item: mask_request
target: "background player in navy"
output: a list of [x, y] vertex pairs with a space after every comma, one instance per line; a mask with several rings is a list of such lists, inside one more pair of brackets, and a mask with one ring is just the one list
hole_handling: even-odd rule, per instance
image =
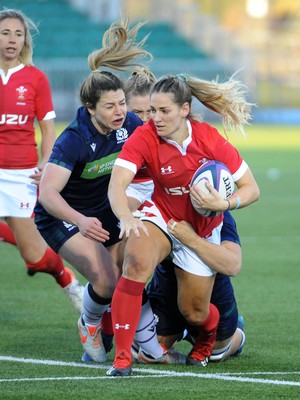
[[111, 72], [98, 70], [102, 66], [123, 70], [129, 69], [133, 70], [135, 66], [142, 66], [140, 59], [150, 55], [142, 49], [143, 41], [136, 43], [135, 39], [141, 24], [129, 29], [128, 21], [121, 21], [112, 25], [103, 38], [104, 47], [90, 54], [87, 61], [92, 72], [83, 83], [80, 90], [80, 98], [82, 105], [78, 110], [75, 120], [67, 127], [57, 139], [41, 180], [39, 202], [35, 209], [35, 221], [39, 230], [49, 245], [80, 272], [90, 282], [86, 285], [83, 301], [83, 312], [78, 323], [83, 348], [93, 360], [101, 362], [107, 360], [100, 333], [101, 329], [100, 320], [102, 315], [109, 305], [119, 274], [118, 266], [119, 234], [118, 220], [112, 212], [107, 195], [108, 185], [113, 164], [123, 145], [134, 130], [142, 121], [133, 113], [127, 113], [122, 81]]
[[[31, 30], [37, 30], [35, 24], [20, 11], [11, 9], [0, 10], [0, 113], [1, 117], [0, 134], [0, 216], [6, 220], [7, 224], [0, 222], [0, 237], [13, 244], [17, 244], [17, 248], [25, 262], [29, 274], [33, 275], [37, 272], [43, 272], [52, 275], [60, 286], [68, 296], [76, 309], [81, 312], [83, 291], [83, 287], [76, 278], [72, 270], [64, 266], [62, 260], [45, 242], [37, 230], [33, 218], [33, 211], [37, 198], [37, 190], [42, 172], [50, 154], [56, 135], [54, 123], [55, 114], [52, 102], [51, 90], [47, 76], [33, 65], [32, 57], [33, 51]], [[41, 157], [39, 158], [34, 125], [36, 119], [41, 130]]]
[[[156, 327], [160, 342], [167, 348], [173, 346], [176, 341], [181, 339], [185, 329], [188, 329], [190, 337], [197, 338], [197, 331], [184, 319], [177, 306], [177, 283], [174, 269], [176, 265], [169, 259], [165, 259], [155, 270], [153, 276], [147, 287], [147, 292], [153, 311], [158, 318]], [[218, 309], [220, 313], [220, 318], [217, 330], [217, 335], [210, 361], [223, 361], [228, 357], [240, 352], [245, 340], [245, 335], [238, 325], [238, 310], [230, 277], [217, 272], [212, 293], [211, 301]], [[221, 235], [221, 245], [219, 249], [207, 246], [204, 240], [198, 236], [190, 224], [179, 221], [173, 229], [173, 235], [183, 243], [190, 246], [202, 259], [210, 260], [210, 264], [223, 268], [217, 260], [224, 260], [224, 273], [234, 275], [240, 271], [242, 259], [240, 244], [235, 222], [230, 213], [225, 211]], [[140, 350], [137, 358], [139, 362], [149, 363], [157, 361]], [[222, 252], [222, 258], [215, 254], [217, 250]], [[206, 346], [200, 340], [199, 345]], [[240, 322], [244, 321], [240, 317]]]

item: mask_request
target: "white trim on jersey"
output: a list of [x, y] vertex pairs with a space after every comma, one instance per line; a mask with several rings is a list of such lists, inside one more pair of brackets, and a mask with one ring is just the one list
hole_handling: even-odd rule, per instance
[[233, 177], [234, 182], [236, 182], [238, 180], [244, 175], [248, 168], [248, 164], [243, 160], [242, 163], [237, 171], [232, 175]]
[[7, 74], [4, 73], [4, 70], [0, 69], [0, 75], [2, 79], [3, 85], [6, 85], [8, 82], [12, 74], [20, 70], [26, 66], [23, 64], [19, 64], [18, 66], [8, 69]]
[[137, 173], [137, 168], [136, 164], [133, 163], [129, 161], [119, 158], [117, 158], [114, 165], [117, 165], [124, 168], [128, 169], [135, 174]]
[[44, 121], [47, 120], [54, 119], [56, 116], [55, 111], [51, 111], [47, 113], [43, 119]]

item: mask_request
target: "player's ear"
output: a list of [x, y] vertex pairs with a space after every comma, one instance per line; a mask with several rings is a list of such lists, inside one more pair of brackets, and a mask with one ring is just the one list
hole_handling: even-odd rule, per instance
[[87, 107], [87, 109], [89, 113], [91, 116], [91, 117], [95, 116], [95, 110], [92, 108]]
[[182, 106], [181, 108], [183, 117], [187, 117], [189, 115], [190, 111], [190, 106], [188, 102], [185, 102]]

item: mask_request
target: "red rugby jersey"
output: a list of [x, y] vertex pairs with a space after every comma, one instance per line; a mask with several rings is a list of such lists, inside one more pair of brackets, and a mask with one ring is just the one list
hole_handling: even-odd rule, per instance
[[247, 165], [234, 147], [210, 125], [196, 121], [190, 121], [189, 137], [185, 140], [182, 148], [172, 141], [159, 137], [152, 121], [147, 124], [138, 127], [125, 144], [115, 164], [120, 165], [136, 172], [142, 165], [146, 166], [154, 182], [154, 191], [152, 199], [161, 212], [166, 222], [172, 218], [178, 221], [185, 220], [191, 223], [198, 234], [202, 237], [209, 236], [213, 228], [219, 225], [222, 220], [223, 216], [219, 216], [212, 218], [207, 218], [200, 215], [195, 211], [191, 203], [189, 193], [189, 185], [194, 172], [205, 162], [209, 160], [217, 160], [227, 165], [236, 181], [246, 172]]
[[55, 118], [49, 81], [45, 74], [34, 66], [25, 66], [22, 64], [9, 70], [7, 75], [4, 75], [4, 71], [0, 69], [0, 168], [11, 169], [16, 169], [31, 168], [36, 166], [38, 162], [38, 155], [35, 137], [34, 120], [43, 120]]

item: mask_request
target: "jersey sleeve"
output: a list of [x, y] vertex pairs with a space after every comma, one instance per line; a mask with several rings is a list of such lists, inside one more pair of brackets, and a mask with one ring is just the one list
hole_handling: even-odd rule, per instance
[[236, 181], [243, 176], [246, 171], [248, 167], [247, 163], [243, 159], [236, 148], [226, 139], [213, 127], [208, 126], [206, 140], [203, 142], [209, 155], [211, 160], [216, 160], [221, 162], [227, 166], [231, 173], [233, 177], [234, 181]]
[[115, 162], [115, 164], [131, 170], [132, 172], [136, 174], [138, 170], [142, 167], [146, 160], [150, 161], [148, 160], [151, 156], [149, 149], [149, 141], [146, 140], [147, 136], [147, 131], [144, 132], [144, 126], [140, 126], [142, 127], [138, 127], [125, 143], [118, 157]]
[[40, 72], [36, 74], [36, 91], [35, 102], [36, 116], [38, 120], [45, 120], [55, 118], [55, 113], [53, 105], [51, 90], [49, 81], [46, 75], [42, 71], [36, 70]]
[[225, 211], [224, 214], [223, 225], [221, 231], [221, 242], [224, 241], [230, 241], [235, 243], [239, 245], [241, 245], [239, 236], [237, 230], [236, 224], [234, 219], [229, 211]]
[[50, 163], [53, 163], [68, 169], [72, 171], [77, 163], [83, 158], [83, 152], [85, 148], [82, 137], [74, 131], [66, 129], [56, 140], [49, 160]]

